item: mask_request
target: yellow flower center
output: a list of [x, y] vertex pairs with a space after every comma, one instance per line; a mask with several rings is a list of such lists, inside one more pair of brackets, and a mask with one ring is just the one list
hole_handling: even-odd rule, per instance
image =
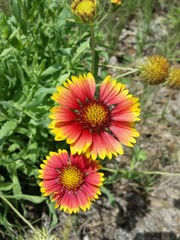
[[86, 1], [82, 2], [77, 5], [77, 10], [76, 8], [77, 12], [79, 12], [81, 14], [85, 14], [89, 15], [93, 13], [91, 12], [94, 12], [95, 8], [95, 3], [91, 1]]
[[90, 102], [89, 104], [83, 107], [82, 115], [83, 117], [84, 123], [89, 126], [87, 127], [93, 128], [93, 130], [99, 130], [102, 128], [103, 128], [107, 127], [110, 120], [110, 118], [109, 109], [101, 103], [95, 102]]
[[71, 4], [71, 8], [74, 13], [80, 18], [82, 19], [80, 20], [86, 21], [91, 20], [95, 17], [96, 9], [97, 5], [96, 0], [76, 0]]
[[76, 191], [81, 185], [84, 181], [84, 176], [83, 172], [80, 171], [77, 167], [78, 166], [73, 166], [69, 165], [69, 166], [63, 168], [59, 176], [60, 182], [66, 189]]

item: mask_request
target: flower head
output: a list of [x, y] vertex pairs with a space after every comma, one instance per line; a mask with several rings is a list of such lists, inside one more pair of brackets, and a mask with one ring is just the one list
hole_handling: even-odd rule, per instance
[[149, 56], [138, 66], [141, 72], [140, 76], [141, 76], [144, 81], [150, 84], [159, 84], [165, 81], [166, 76], [167, 77], [169, 69], [170, 66], [168, 61], [165, 57], [158, 55], [151, 55], [153, 56]]
[[180, 88], [180, 68], [176, 67], [172, 67], [171, 69], [170, 67], [169, 74], [167, 79], [167, 83], [170, 87], [175, 88]]
[[54, 120], [50, 123], [49, 127], [55, 135], [55, 140], [66, 140], [70, 147], [72, 154], [78, 153], [79, 154], [84, 153], [87, 157], [91, 156], [93, 160], [98, 156], [103, 160], [106, 156], [111, 159], [113, 155], [123, 154], [121, 143], [129, 146], [133, 146], [132, 144], [136, 142], [135, 137], [139, 137], [139, 133], [134, 128], [134, 122], [140, 120], [138, 117], [140, 113], [138, 98], [132, 96], [125, 88], [125, 84], [118, 83], [109, 76], [105, 78], [100, 87], [100, 91], [95, 96], [96, 86], [95, 80], [91, 73], [77, 77], [73, 76], [62, 84], [65, 85], [57, 87], [58, 92], [53, 94], [52, 99], [56, 101], [59, 105], [52, 108], [51, 110], [52, 114], [49, 116]]
[[120, 0], [111, 0], [111, 3], [118, 5], [121, 5], [122, 1]]
[[56, 201], [55, 208], [60, 207], [60, 210], [68, 211], [70, 213], [77, 213], [81, 209], [85, 211], [90, 208], [93, 200], [97, 199], [100, 194], [100, 187], [104, 181], [103, 174], [98, 172], [101, 167], [98, 161], [92, 161], [91, 158], [88, 158], [83, 155], [71, 155], [69, 156], [66, 150], [59, 150], [58, 153], [54, 152], [50, 152], [50, 156], [47, 156], [43, 164], [40, 165], [41, 169], [39, 172], [40, 173], [39, 178], [44, 179], [40, 182], [41, 190], [44, 196], [52, 195], [52, 201]]
[[97, 0], [74, 0], [71, 5], [71, 9], [73, 14], [82, 22], [89, 23], [94, 22], [94, 21], [97, 16], [98, 8], [98, 4]]

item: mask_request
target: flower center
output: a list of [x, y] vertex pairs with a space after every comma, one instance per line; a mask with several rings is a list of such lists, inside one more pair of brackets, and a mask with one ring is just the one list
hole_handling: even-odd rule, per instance
[[110, 112], [108, 108], [101, 103], [94, 101], [95, 102], [91, 102], [84, 106], [82, 110], [82, 115], [84, 126], [90, 128], [90, 129], [95, 131], [102, 130], [107, 127], [108, 127], [110, 120]]
[[96, 9], [96, 0], [75, 0], [72, 4], [71, 6], [73, 11], [79, 15], [79, 14], [82, 15], [90, 16], [93, 15]]
[[63, 168], [59, 176], [60, 182], [66, 189], [76, 191], [81, 185], [84, 181], [83, 174], [77, 167], [78, 166], [73, 166], [69, 165], [69, 166]]

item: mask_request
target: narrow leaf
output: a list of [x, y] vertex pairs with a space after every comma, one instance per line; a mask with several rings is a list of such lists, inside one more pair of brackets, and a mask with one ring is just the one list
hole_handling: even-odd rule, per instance
[[101, 189], [102, 193], [103, 193], [107, 196], [110, 203], [111, 204], [113, 204], [115, 201], [115, 199], [113, 195], [112, 196], [112, 192], [111, 194], [110, 192], [107, 188], [102, 186]]
[[10, 120], [6, 122], [5, 122], [3, 126], [1, 127], [0, 132], [0, 145], [2, 144], [6, 137], [7, 137], [12, 134], [13, 130], [17, 127], [18, 123], [18, 122], [14, 120]]
[[24, 194], [20, 194], [16, 195], [6, 195], [5, 197], [9, 199], [24, 200], [31, 201], [29, 202], [37, 203], [37, 204], [42, 202], [47, 199], [45, 198], [40, 196], [36, 196]]
[[12, 189], [13, 187], [13, 183], [11, 182], [3, 182], [5, 183], [0, 183], [0, 191], [8, 191]]

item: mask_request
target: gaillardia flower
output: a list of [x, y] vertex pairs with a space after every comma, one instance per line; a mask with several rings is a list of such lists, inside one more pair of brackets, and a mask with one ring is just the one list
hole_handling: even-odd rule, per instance
[[66, 140], [70, 147], [72, 154], [78, 153], [79, 154], [84, 153], [87, 157], [91, 156], [94, 161], [98, 156], [103, 160], [106, 156], [111, 159], [113, 155], [123, 154], [121, 143], [132, 147], [132, 144], [136, 142], [135, 137], [139, 137], [139, 133], [134, 128], [134, 122], [140, 120], [138, 117], [140, 113], [138, 98], [134, 97], [125, 89], [125, 85], [118, 82], [118, 83], [109, 76], [105, 78], [100, 87], [99, 93], [95, 94], [96, 88], [95, 80], [91, 73], [86, 74], [88, 75], [80, 75], [79, 77], [73, 76], [60, 86], [56, 87], [58, 92], [53, 94], [52, 99], [56, 101], [59, 105], [52, 108], [51, 110], [52, 114], [49, 116], [54, 120], [50, 123], [49, 127], [55, 135], [55, 140]]
[[98, 0], [74, 0], [71, 5], [71, 9], [72, 13], [82, 22], [87, 23], [95, 22], [94, 21], [98, 14]]
[[85, 211], [90, 208], [93, 201], [101, 194], [100, 187], [104, 181], [103, 174], [98, 172], [101, 167], [98, 161], [92, 161], [92, 159], [87, 157], [83, 155], [71, 155], [69, 156], [66, 150], [59, 150], [58, 153], [54, 152], [50, 152], [50, 156], [47, 156], [43, 164], [40, 165], [41, 169], [39, 172], [40, 173], [39, 178], [43, 179], [40, 183], [41, 191], [44, 196], [52, 195], [52, 201], [55, 201], [55, 208], [60, 207], [60, 210], [68, 211], [70, 213], [76, 213], [81, 209]]
[[139, 64], [138, 68], [140, 69], [140, 78], [141, 76], [143, 80], [149, 84], [159, 84], [165, 81], [166, 76], [167, 77], [169, 69], [170, 66], [168, 61], [164, 56], [158, 55], [151, 55], [153, 56], [148, 56], [143, 62]]
[[173, 68], [170, 68], [168, 77], [167, 78], [167, 82], [166, 82], [170, 87], [175, 88], [180, 88], [180, 68], [176, 67], [171, 67]]
[[111, 3], [118, 5], [121, 5], [122, 1], [120, 0], [111, 0]]

